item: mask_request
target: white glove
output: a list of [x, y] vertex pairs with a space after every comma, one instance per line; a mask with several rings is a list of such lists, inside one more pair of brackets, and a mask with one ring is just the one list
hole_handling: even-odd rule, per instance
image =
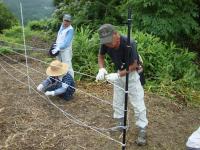
[[53, 91], [46, 91], [45, 94], [47, 96], [54, 96], [55, 94], [55, 92]]
[[52, 50], [52, 54], [53, 54], [57, 53], [60, 49], [57, 47]]
[[105, 68], [101, 68], [100, 70], [99, 68], [99, 71], [96, 77], [96, 80], [103, 80], [106, 74], [108, 74]]
[[39, 84], [37, 88], [37, 90], [41, 92], [42, 91], [44, 87], [43, 84]]
[[105, 76], [106, 80], [107, 80], [111, 82], [113, 82], [117, 80], [118, 78], [119, 80], [119, 74], [117, 73], [111, 73]]

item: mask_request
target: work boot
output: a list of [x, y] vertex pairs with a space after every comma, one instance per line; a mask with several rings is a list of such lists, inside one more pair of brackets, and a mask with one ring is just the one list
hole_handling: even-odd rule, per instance
[[118, 131], [123, 132], [124, 126], [124, 118], [118, 118], [117, 121], [117, 126], [111, 128], [111, 131]]
[[144, 128], [140, 128], [139, 131], [138, 136], [136, 140], [136, 144], [139, 146], [143, 146], [147, 144], [146, 137], [146, 129]]

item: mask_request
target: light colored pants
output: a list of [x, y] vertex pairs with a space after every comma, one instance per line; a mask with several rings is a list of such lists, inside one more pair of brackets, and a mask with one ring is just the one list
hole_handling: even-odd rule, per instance
[[74, 71], [72, 65], [72, 54], [67, 52], [67, 49], [63, 49], [65, 50], [60, 51], [58, 55], [57, 57], [56, 55], [57, 60], [58, 60], [64, 63], [68, 64], [68, 70], [71, 76], [74, 78]]
[[[144, 128], [148, 125], [148, 121], [146, 115], [146, 108], [144, 102], [144, 91], [139, 79], [139, 76], [137, 72], [131, 72], [129, 75], [129, 85], [128, 92], [129, 90], [128, 97], [130, 102], [134, 109], [135, 118], [136, 122], [136, 126], [140, 128]], [[125, 92], [121, 89], [116, 86], [123, 88], [125, 87], [126, 76], [122, 77], [113, 84], [115, 84], [114, 87], [113, 104], [114, 114], [114, 118], [123, 118], [124, 116], [124, 110]]]

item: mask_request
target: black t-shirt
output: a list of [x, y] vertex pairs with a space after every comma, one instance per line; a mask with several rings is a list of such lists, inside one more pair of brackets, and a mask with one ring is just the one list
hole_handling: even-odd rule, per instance
[[[129, 49], [127, 47], [127, 37], [121, 36], [120, 37], [120, 44], [119, 48], [115, 49], [116, 48], [110, 48], [104, 45], [101, 45], [99, 53], [101, 54], [99, 55], [105, 55], [107, 53], [110, 57], [112, 61], [115, 65], [115, 69], [117, 70], [121, 70], [125, 69], [126, 58], [124, 57], [126, 57], [126, 53]], [[131, 41], [130, 43], [131, 49], [129, 52], [129, 65], [134, 63], [135, 60], [139, 60], [138, 54], [136, 50], [136, 45], [135, 41]]]

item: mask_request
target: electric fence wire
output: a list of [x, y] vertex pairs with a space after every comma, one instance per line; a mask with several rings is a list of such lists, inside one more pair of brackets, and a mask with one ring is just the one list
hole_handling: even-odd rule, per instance
[[[5, 45], [17, 50], [21, 50], [24, 51], [23, 45], [18, 43], [5, 41], [6, 40], [0, 40], [0, 45], [5, 46]], [[49, 51], [49, 49], [45, 49], [41, 48], [33, 47], [26, 44], [27, 50], [32, 51], [45, 51], [45, 52]], [[19, 46], [21, 47], [17, 47], [17, 45]], [[8, 45], [9, 43], [11, 45]], [[8, 44], [6, 44], [7, 42]]]
[[[129, 126], [129, 118], [128, 121], [128, 125], [126, 127], [124, 126], [119, 126], [108, 128], [101, 128], [93, 127], [96, 129], [102, 131], [110, 131], [115, 128], [120, 128], [118, 127], [122, 128], [125, 128], [128, 130]], [[89, 96], [97, 99], [105, 103], [106, 104], [112, 105], [119, 109], [120, 109], [119, 107], [112, 104], [102, 99], [95, 97], [94, 97], [90, 95]], [[7, 63], [7, 62], [1, 59], [3, 61], [8, 65], [14, 69], [25, 75], [27, 74], [24, 73], [20, 70]], [[2, 54], [3, 56], [11, 60], [12, 61], [16, 62], [24, 66], [25, 66], [24, 64], [12, 59], [12, 58], [3, 54]], [[28, 68], [33, 69], [31, 70], [35, 71], [45, 76], [48, 76], [44, 74], [39, 71], [34, 69], [30, 67]], [[82, 92], [82, 93], [86, 95], [89, 94], [76, 88], [72, 87], [73, 88], [78, 91]], [[32, 82], [32, 84], [33, 82], [36, 88], [37, 86], [34, 81], [30, 78]], [[60, 80], [56, 80], [57, 82], [61, 82], [62, 83]]]
[[[33, 60], [38, 61], [44, 64], [49, 65], [50, 65], [50, 64], [46, 62], [36, 58], [29, 56], [26, 57], [29, 58]], [[114, 86], [125, 92], [128, 92], [126, 91], [121, 87], [107, 80], [105, 80]], [[13, 50], [9, 50], [9, 51], [14, 52], [14, 53], [19, 55], [24, 56], [24, 55]], [[78, 73], [84, 75], [90, 76], [94, 78], [96, 78], [90, 75], [84, 74], [76, 71], [76, 73]]]
[[[114, 106], [119, 109], [124, 111], [124, 109], [122, 109], [115, 105], [109, 102], [107, 101], [109, 100], [104, 100], [96, 96], [89, 93], [85, 92], [84, 91], [69, 85], [69, 86], [77, 91], [78, 91], [88, 96], [98, 100], [104, 103], [109, 105]], [[15, 60], [12, 60], [14, 59], [10, 57], [5, 55], [6, 54], [0, 54], [3, 56], [11, 60], [12, 61], [16, 62], [24, 66], [27, 66], [25, 65], [24, 64], [19, 62]], [[28, 66], [30, 69], [44, 76], [48, 76], [47, 75], [35, 69], [30, 67], [31, 66]], [[53, 80], [56, 80], [57, 82], [64, 83], [62, 81], [55, 79]]]
[[[121, 145], [121, 146], [125, 146], [126, 145], [121, 142], [115, 139], [114, 139], [107, 135], [100, 132], [99, 129], [101, 128], [95, 128], [86, 124], [79, 120], [75, 118], [75, 117], [63, 110], [50, 100], [49, 97], [46, 96], [46, 97], [42, 95], [31, 86], [30, 87], [31, 89], [44, 99], [48, 101], [49, 103], [55, 107], [60, 111], [62, 112], [65, 117], [66, 117], [71, 121], [80, 126], [82, 126], [88, 128], [89, 128], [94, 131], [98, 133], [106, 138], [115, 142]], [[1, 68], [10, 76], [17, 81], [26, 86], [30, 86], [25, 83], [21, 81], [15, 77], [6, 70], [0, 62], [0, 64]]]
[[[77, 72], [79, 71], [74, 71], [75, 73], [85, 76], [87, 76], [94, 79], [97, 77], [90, 75], [89, 75], [85, 73]], [[46, 62], [36, 58], [29, 56], [27, 57], [36, 61], [38, 61], [45, 64], [49, 65], [50, 64]], [[107, 80], [103, 81], [106, 82], [107, 82], [115, 86], [125, 92], [125, 90], [121, 87]], [[8, 51], [11, 51], [22, 56], [24, 56], [24, 55], [13, 50], [9, 49]], [[2, 41], [3, 40], [0, 40], [0, 45]], [[47, 51], [49, 50], [46, 49], [42, 49]], [[18, 48], [13, 48], [13, 47], [11, 48], [16, 49]], [[4, 41], [2, 42], [6, 42], [8, 41]], [[13, 42], [9, 42], [7, 43], [11, 43]], [[17, 44], [19, 43], [15, 43], [13, 44]], [[22, 50], [24, 49], [19, 49]], [[21, 45], [20, 43], [19, 45]], [[35, 49], [37, 49], [36, 47]]]
[[[47, 97], [47, 100], [54, 106], [58, 109], [70, 120], [79, 125], [87, 127], [95, 131], [105, 137], [116, 142], [122, 146], [125, 147], [126, 144], [125, 144], [114, 139], [106, 135], [95, 129], [90, 126], [86, 125], [85, 123], [81, 122], [75, 118], [71, 115], [67, 113], [56, 105]], [[34, 91], [40, 95], [35, 89], [31, 87], [29, 79], [29, 77], [30, 79], [28, 70], [29, 66], [28, 68], [27, 58], [29, 58], [33, 59], [33, 58], [29, 56], [27, 56], [26, 47], [25, 34], [24, 30], [23, 17], [22, 5], [21, 0], [19, 0], [20, 6], [21, 15], [22, 25], [23, 38], [24, 42], [25, 57], [26, 61], [27, 74], [28, 82], [29, 92], [30, 94], [30, 89], [34, 89], [32, 90]], [[5, 71], [13, 78], [20, 82], [21, 83], [25, 84], [26, 86], [26, 84], [16, 78], [7, 72], [7, 71], [0, 63], [0, 65], [3, 69]], [[124, 89], [120, 87], [126, 94], [129, 91], [124, 91]], [[39, 61], [38, 59], [34, 58], [34, 60], [35, 60]], [[44, 62], [43, 63], [45, 62], [40, 60], [40, 62]], [[15, 52], [14, 50], [13, 52]], [[18, 54], [20, 54], [19, 52]], [[71, 119], [72, 118], [74, 119]]]
[[[69, 87], [71, 87], [78, 91], [80, 91], [80, 92], [93, 98], [99, 100], [104, 103], [107, 104], [114, 106], [120, 110], [122, 110], [122, 109], [115, 105], [110, 103], [107, 101], [99, 98], [83, 91], [71, 86]], [[14, 59], [10, 57], [3, 54], [2, 54], [3, 56], [11, 60], [12, 61], [13, 61], [20, 64], [24, 66], [27, 66], [22, 63], [15, 60], [12, 60]], [[105, 128], [107, 129], [103, 128], [99, 128], [93, 127], [95, 128], [102, 131], [109, 131], [113, 128]], [[1, 59], [3, 61], [8, 65], [21, 73], [24, 74], [23, 72], [9, 64], [5, 61]], [[38, 73], [42, 74], [43, 76], [47, 76], [46, 74], [42, 73], [39, 71], [33, 68], [29, 67], [29, 69], [30, 69], [37, 72]], [[126, 127], [122, 126], [117, 126], [115, 127], [119, 127], [126, 128], [128, 131], [129, 125], [129, 118], [128, 121], [128, 125]], [[37, 87], [34, 81], [30, 78], [36, 87]], [[57, 82], [61, 82], [62, 84], [62, 81], [55, 79]]]

